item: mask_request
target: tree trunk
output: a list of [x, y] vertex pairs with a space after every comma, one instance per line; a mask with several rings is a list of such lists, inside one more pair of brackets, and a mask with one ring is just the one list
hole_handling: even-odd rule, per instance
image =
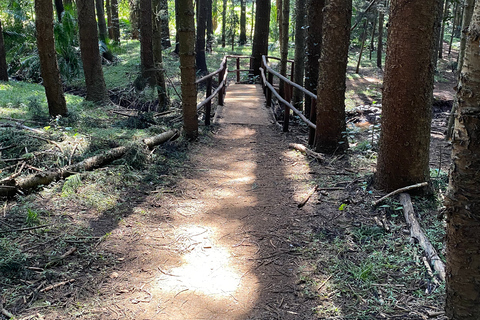
[[64, 116], [68, 113], [67, 109], [56, 56], [53, 26], [53, 5], [51, 0], [35, 0], [35, 6], [37, 45], [40, 61], [41, 74], [46, 94], [50, 116], [55, 117], [59, 115]]
[[96, 103], [104, 103], [109, 100], [107, 94], [103, 73], [98, 43], [97, 26], [95, 16], [95, 7], [94, 0], [77, 0], [77, 5], [79, 32], [79, 36], [80, 48], [87, 93], [86, 100], [95, 102]]
[[260, 75], [260, 71], [262, 55], [268, 55], [268, 41], [269, 31], [270, 17], [271, 5], [270, 1], [256, 0], [257, 13], [255, 17], [255, 28], [253, 44], [252, 49], [252, 57], [251, 62], [250, 69], [253, 70], [253, 75], [258, 76]]
[[55, 10], [57, 14], [57, 18], [60, 23], [62, 19], [62, 15], [64, 11], [64, 7], [63, 2], [62, 0], [55, 0], [54, 2], [55, 6]]
[[245, 0], [240, 0], [241, 13], [240, 18], [240, 28], [239, 45], [241, 46], [245, 45], [247, 40], [246, 31], [246, 4]]
[[207, 63], [206, 65], [205, 44], [206, 20], [206, 15], [207, 11], [206, 4], [206, 0], [197, 0], [197, 29], [195, 49], [196, 64], [197, 70], [200, 75], [204, 75], [208, 74]]
[[106, 0], [105, 3], [107, 19], [107, 24], [108, 36], [111, 40], [112, 39], [114, 38], [113, 33], [112, 11], [112, 9], [111, 0]]
[[165, 13], [163, 12], [161, 0], [152, 0], [153, 12], [153, 23], [153, 34], [152, 43], [154, 59], [154, 66], [156, 74], [156, 80], [158, 95], [158, 111], [162, 111], [166, 110], [168, 104], [168, 100], [164, 72], [165, 72], [163, 64], [162, 51], [163, 43], [162, 20], [161, 16]]
[[450, 38], [448, 52], [448, 56], [452, 55], [451, 54], [452, 44], [455, 33], [455, 31], [457, 28], [457, 14], [459, 10], [459, 5], [456, 1], [454, 4], [454, 16], [453, 21], [452, 30]]
[[196, 105], [197, 92], [195, 83], [196, 79], [195, 56], [195, 26], [194, 19], [195, 13], [192, 0], [178, 0], [177, 23], [177, 32], [179, 36], [179, 48], [181, 75], [182, 103], [184, 127], [185, 134], [188, 139], [193, 140], [197, 138], [198, 134], [198, 119]]
[[[179, 43], [178, 28], [176, 28], [175, 41], [175, 46], [174, 53], [178, 55], [179, 53]], [[176, 26], [178, 23], [178, 15], [179, 9], [178, 4], [178, 0], [176, 0], [174, 1], [175, 7], [175, 20]]]
[[142, 77], [148, 81], [149, 85], [153, 88], [156, 83], [153, 49], [152, 42], [152, 34], [153, 30], [152, 23], [152, 0], [140, 0], [140, 43], [141, 67]]
[[8, 81], [7, 63], [6, 60], [6, 52], [4, 42], [2, 26], [1, 21], [0, 22], [0, 81]]
[[[305, 82], [305, 88], [314, 93], [317, 91], [318, 78], [319, 74], [319, 60], [321, 52], [322, 42], [323, 9], [325, 5], [325, 0], [308, 0], [307, 13], [307, 22], [306, 53]], [[316, 116], [316, 112], [312, 113], [311, 106], [311, 99], [305, 99], [305, 113], [310, 120], [315, 123]]]
[[[289, 22], [290, 4], [290, 0], [280, 0], [282, 3], [281, 18], [279, 21], [282, 27], [280, 28], [281, 32], [280, 39], [280, 58], [281, 56], [280, 74], [287, 77], [287, 70], [288, 48], [288, 40]], [[285, 90], [284, 81], [280, 81], [279, 93], [283, 97], [285, 97]]]
[[452, 143], [453, 148], [452, 153], [453, 164], [450, 174], [450, 180], [445, 202], [447, 217], [447, 234], [446, 238], [447, 250], [446, 312], [449, 319], [456, 320], [471, 320], [480, 318], [480, 291], [478, 285], [480, 281], [480, 256], [478, 252], [480, 240], [480, 190], [478, 186], [480, 167], [480, 138], [479, 134], [480, 122], [480, 107], [478, 103], [478, 95], [480, 91], [480, 57], [477, 52], [480, 45], [480, 3], [477, 2], [469, 29], [466, 34], [466, 45], [464, 62], [457, 91], [458, 101], [458, 111], [455, 120], [455, 132]]
[[434, 34], [436, 19], [434, 12], [438, 12], [437, 8], [440, 0], [411, 1], [407, 0], [392, 0], [388, 34], [388, 44], [384, 80], [382, 122], [377, 168], [376, 183], [378, 188], [390, 191], [409, 185], [429, 181], [429, 152], [431, 117], [431, 110], [433, 94], [434, 55], [437, 44]]
[[[295, 54], [294, 63], [295, 67], [294, 72], [294, 82], [302, 86], [304, 85], [305, 49], [306, 40], [305, 42], [306, 16], [306, 0], [297, 0], [296, 5], [296, 11], [295, 32], [296, 36], [295, 47]], [[303, 92], [295, 88], [293, 92], [293, 99], [292, 104], [299, 110], [303, 110]]]
[[358, 74], [359, 72], [361, 61], [365, 45], [367, 34], [368, 20], [366, 20], [364, 21], [363, 30], [361, 44], [359, 55], [355, 72], [356, 73]]
[[375, 42], [374, 44], [375, 39], [376, 25], [377, 20], [377, 16], [374, 16], [372, 23], [372, 31], [370, 40], [369, 51], [369, 59], [371, 62], [372, 58], [372, 54], [375, 49]]
[[161, 29], [162, 40], [161, 44], [163, 49], [172, 47], [171, 46], [170, 36], [169, 25], [169, 19], [168, 4], [168, 0], [160, 0], [160, 9], [159, 16], [161, 24], [160, 30]]
[[445, 0], [444, 11], [442, 17], [442, 24], [440, 33], [440, 37], [438, 47], [438, 58], [441, 59], [443, 58], [443, 47], [445, 28], [446, 22], [448, 14], [449, 6], [449, 0]]
[[99, 33], [99, 39], [104, 43], [106, 43], [107, 35], [107, 29], [105, 19], [104, 4], [103, 0], [95, 0], [96, 9]]
[[384, 11], [383, 7], [382, 10], [379, 10], [378, 17], [378, 32], [377, 53], [377, 67], [382, 70], [382, 65], [383, 47], [383, 43], [384, 23], [384, 16], [385, 18]]
[[465, 5], [462, 23], [462, 35], [460, 45], [458, 61], [457, 67], [457, 71], [459, 74], [462, 69], [463, 65], [463, 61], [465, 53], [466, 41], [466, 36], [472, 18], [475, 1], [476, 0], [466, 0]]
[[315, 151], [320, 152], [332, 153], [341, 152], [348, 148], [348, 142], [345, 133], [346, 129], [345, 114], [345, 90], [346, 72], [350, 39], [350, 30], [352, 11], [352, 0], [329, 0], [324, 8], [323, 37], [321, 55], [319, 62], [319, 67], [321, 71], [318, 80], [318, 85], [317, 96], [321, 97], [317, 103], [317, 111], [315, 139]]
[[139, 39], [140, 35], [139, 26], [139, 6], [140, 0], [129, 0], [130, 16], [131, 31], [131, 35], [132, 39]]
[[222, 47], [223, 49], [226, 45], [226, 18], [227, 4], [227, 0], [223, 0], [223, 4], [222, 19], [222, 32], [221, 39]]
[[118, 5], [118, 1], [116, 0], [111, 0], [111, 10], [112, 16], [113, 40], [118, 43], [120, 42], [120, 29], [119, 22]]
[[213, 27], [212, 4], [212, 0], [206, 0], [206, 33], [207, 37], [206, 44], [206, 52], [212, 52], [213, 38]]

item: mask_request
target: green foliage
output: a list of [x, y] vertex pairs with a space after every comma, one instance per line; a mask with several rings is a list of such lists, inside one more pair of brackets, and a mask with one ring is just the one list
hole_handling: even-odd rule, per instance
[[5, 237], [0, 240], [0, 274], [1, 274], [7, 277], [15, 277], [19, 273], [24, 270], [24, 265], [27, 258], [26, 254], [22, 253], [21, 251], [14, 242], [10, 242]]
[[54, 28], [55, 44], [58, 60], [59, 67], [61, 75], [65, 80], [70, 81], [80, 74], [81, 66], [80, 53], [78, 49], [79, 44], [77, 35], [78, 33], [78, 26], [75, 18], [70, 11], [66, 10], [63, 14], [62, 22], [55, 23]]
[[40, 220], [38, 212], [35, 211], [35, 210], [28, 208], [27, 209], [27, 214], [25, 220], [26, 225], [29, 226], [34, 226], [40, 224]]
[[82, 182], [80, 174], [76, 174], [66, 178], [62, 188], [62, 197], [66, 197], [70, 195], [75, 193], [77, 190], [82, 184]]

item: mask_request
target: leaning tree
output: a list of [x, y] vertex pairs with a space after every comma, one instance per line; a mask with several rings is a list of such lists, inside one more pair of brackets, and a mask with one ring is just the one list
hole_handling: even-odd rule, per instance
[[452, 144], [453, 148], [452, 153], [453, 164], [450, 174], [449, 187], [446, 195], [447, 231], [446, 242], [447, 246], [446, 289], [446, 312], [449, 319], [457, 320], [467, 320], [480, 319], [480, 256], [479, 252], [480, 236], [480, 190], [479, 186], [480, 176], [480, 107], [479, 103], [480, 89], [480, 57], [478, 53], [480, 44], [480, 3], [477, 2], [469, 29], [466, 35], [466, 46], [464, 60], [457, 91], [458, 108], [455, 117], [455, 123]]

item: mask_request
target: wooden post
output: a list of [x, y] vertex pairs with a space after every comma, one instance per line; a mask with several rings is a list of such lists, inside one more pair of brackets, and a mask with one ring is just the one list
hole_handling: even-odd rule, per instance
[[[283, 128], [283, 132], [288, 132], [289, 127], [289, 123], [290, 109], [288, 105], [286, 103], [284, 106], [284, 117]], [[284, 82], [284, 95], [282, 98], [284, 99], [288, 102], [290, 102], [291, 97], [290, 93], [291, 91], [291, 87], [288, 83]]]
[[[266, 105], [267, 107], [271, 107], [272, 93], [273, 92], [269, 89], [267, 89]], [[273, 74], [270, 72], [269, 71], [267, 82], [273, 85]]]
[[238, 56], [236, 59], [236, 65], [237, 69], [236, 73], [237, 77], [236, 82], [239, 83], [240, 81], [240, 59]]
[[[225, 85], [227, 84], [224, 84], [224, 86], [218, 93], [218, 105], [224, 106], [224, 99]], [[221, 70], [219, 74], [219, 79], [218, 81], [219, 85], [222, 85], [222, 82], [224, 78], [225, 74], [225, 68]]]
[[[309, 120], [316, 124], [316, 99], [312, 98], [311, 99], [311, 107], [310, 111]], [[315, 135], [315, 131], [312, 127], [311, 129], [310, 127], [309, 134], [308, 144], [311, 146], [314, 144]]]
[[[291, 70], [290, 79], [293, 83], [294, 81], [294, 77], [295, 63], [293, 62], [291, 62]], [[293, 87], [290, 88], [293, 89]]]
[[[205, 107], [205, 125], [208, 126], [210, 125], [210, 121], [211, 105], [211, 101], [212, 100], [208, 101]], [[206, 96], [208, 99], [212, 93], [212, 79], [210, 76], [207, 80]]]

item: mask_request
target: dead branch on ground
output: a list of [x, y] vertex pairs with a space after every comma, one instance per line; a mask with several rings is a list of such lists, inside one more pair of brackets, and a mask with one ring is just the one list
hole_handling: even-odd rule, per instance
[[319, 153], [313, 151], [309, 149], [305, 146], [301, 144], [290, 143], [289, 146], [291, 148], [295, 149], [295, 150], [303, 152], [309, 156], [314, 158], [321, 162], [324, 160], [323, 156]]
[[388, 198], [399, 193], [400, 193], [413, 189], [417, 188], [424, 187], [428, 186], [428, 182], [424, 182], [420, 183], [404, 187], [396, 190], [386, 195], [378, 200], [373, 202], [373, 206], [376, 206], [383, 201]]

